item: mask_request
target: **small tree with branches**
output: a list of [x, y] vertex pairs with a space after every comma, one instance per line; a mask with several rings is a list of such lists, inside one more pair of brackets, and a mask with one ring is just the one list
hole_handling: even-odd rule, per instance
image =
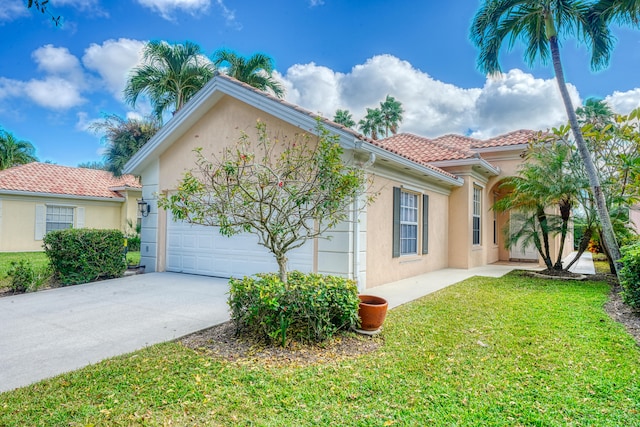
[[258, 140], [254, 141], [244, 132], [235, 145], [224, 148], [219, 156], [209, 160], [202, 153], [202, 149], [196, 149], [196, 167], [184, 175], [176, 192], [160, 196], [159, 205], [173, 214], [174, 218], [197, 224], [220, 227], [221, 235], [230, 236], [243, 232], [252, 232], [258, 235], [259, 244], [267, 248], [277, 260], [281, 282], [287, 283], [287, 253], [311, 239], [323, 237], [323, 233], [349, 218], [350, 208], [355, 198], [364, 195], [366, 179], [362, 170], [343, 161], [343, 150], [336, 137], [318, 122], [315, 137], [305, 134], [290, 139], [270, 136], [264, 123], [259, 121], [256, 126]]

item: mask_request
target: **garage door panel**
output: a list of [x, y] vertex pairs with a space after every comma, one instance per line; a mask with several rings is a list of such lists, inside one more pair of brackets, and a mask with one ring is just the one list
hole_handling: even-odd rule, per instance
[[[167, 223], [167, 271], [223, 277], [239, 277], [264, 272], [275, 272], [279, 270], [274, 257], [266, 248], [258, 244], [258, 236], [250, 233], [244, 233], [230, 237], [222, 236], [217, 227], [193, 225], [183, 222], [177, 222], [170, 219]], [[305, 245], [289, 253], [289, 269], [310, 272], [313, 267], [313, 245], [311, 241]]]

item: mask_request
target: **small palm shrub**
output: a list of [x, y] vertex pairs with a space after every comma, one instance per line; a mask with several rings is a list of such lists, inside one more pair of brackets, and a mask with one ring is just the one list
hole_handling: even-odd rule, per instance
[[80, 229], [65, 229], [52, 231], [46, 234], [44, 240], [45, 251], [51, 263], [56, 281], [63, 285], [86, 283], [100, 279], [116, 278], [122, 276], [127, 267], [124, 252], [124, 234], [118, 230]]
[[620, 283], [623, 290], [622, 295], [625, 302], [631, 306], [636, 308], [640, 308], [640, 242], [633, 245], [623, 247], [621, 250], [623, 256], [621, 260], [622, 266], [620, 273]]
[[21, 260], [11, 262], [11, 266], [7, 273], [11, 280], [9, 287], [13, 292], [23, 293], [29, 291], [35, 291], [42, 287], [51, 277], [51, 271], [50, 266], [39, 268], [34, 267], [29, 260], [21, 259]]
[[258, 339], [284, 346], [291, 340], [306, 342], [321, 342], [333, 336], [336, 332], [357, 326], [359, 301], [357, 289], [354, 281], [341, 277], [316, 274], [306, 274], [295, 271], [288, 273], [287, 284], [282, 283], [278, 274], [259, 274], [255, 276], [230, 280], [230, 296], [228, 301], [231, 311], [231, 317], [239, 333], [246, 333]]

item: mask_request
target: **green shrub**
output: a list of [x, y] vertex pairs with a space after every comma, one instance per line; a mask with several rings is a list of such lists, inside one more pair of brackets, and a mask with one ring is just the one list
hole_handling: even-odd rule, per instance
[[623, 247], [621, 250], [623, 256], [621, 260], [622, 266], [620, 273], [620, 283], [623, 290], [622, 295], [625, 302], [631, 306], [636, 308], [640, 308], [640, 242], [633, 245]]
[[127, 250], [131, 252], [136, 252], [140, 251], [141, 239], [139, 235], [137, 234], [130, 234], [126, 236], [127, 240]]
[[29, 260], [22, 259], [18, 261], [12, 261], [10, 268], [7, 273], [11, 280], [9, 288], [14, 292], [21, 292], [34, 291], [42, 287], [51, 276], [51, 271], [49, 266], [42, 268], [35, 268]]
[[231, 311], [231, 317], [238, 331], [247, 333], [259, 338], [285, 346], [288, 340], [297, 340], [305, 342], [320, 342], [332, 337], [338, 330], [347, 330], [357, 325], [359, 300], [355, 282], [341, 277], [315, 274], [305, 274], [295, 271], [288, 274], [288, 281], [286, 285], [281, 282], [277, 274], [261, 274], [251, 277], [230, 280], [230, 296], [228, 301]]
[[105, 278], [121, 277], [126, 269], [126, 262], [123, 253], [124, 234], [118, 230], [78, 229], [53, 230], [45, 235], [44, 242], [45, 251], [50, 260], [55, 279], [63, 285], [85, 283]]

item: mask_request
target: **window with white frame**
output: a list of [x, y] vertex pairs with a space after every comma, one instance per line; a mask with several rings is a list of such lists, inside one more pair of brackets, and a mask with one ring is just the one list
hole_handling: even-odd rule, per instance
[[54, 230], [73, 228], [74, 220], [74, 207], [48, 205], [46, 208], [46, 231], [47, 233]]
[[414, 193], [410, 193], [402, 191], [400, 201], [400, 254], [402, 255], [417, 254], [418, 248], [418, 195]]
[[481, 211], [482, 207], [481, 202], [482, 192], [481, 188], [474, 186], [473, 191], [473, 226], [472, 235], [473, 245], [481, 245]]

